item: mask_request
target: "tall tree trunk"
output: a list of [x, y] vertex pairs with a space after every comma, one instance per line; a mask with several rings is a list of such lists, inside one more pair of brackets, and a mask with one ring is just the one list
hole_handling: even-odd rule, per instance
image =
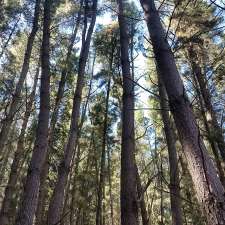
[[192, 109], [185, 93], [183, 84], [176, 66], [174, 58], [169, 45], [166, 39], [166, 34], [163, 29], [158, 13], [153, 0], [140, 0], [145, 14], [145, 17], [153, 46], [153, 50], [155, 55], [157, 66], [159, 70], [161, 78], [165, 86], [168, 95], [171, 111], [173, 115], [185, 156], [188, 162], [188, 167], [194, 183], [198, 199], [206, 215], [209, 225], [220, 225], [225, 224], [225, 195], [223, 186], [217, 174], [213, 164], [208, 154], [200, 135]]
[[[71, 118], [71, 122], [69, 134], [67, 142], [65, 146], [64, 154], [64, 158], [60, 164], [59, 169], [57, 181], [54, 190], [52, 198], [50, 202], [47, 221], [47, 225], [52, 225], [56, 223], [60, 220], [63, 203], [64, 195], [64, 190], [66, 185], [69, 172], [70, 168], [70, 165], [74, 151], [74, 147], [76, 143], [78, 135], [78, 124], [80, 111], [80, 107], [82, 95], [82, 90], [84, 86], [84, 81], [85, 69], [88, 56], [91, 39], [96, 20], [97, 0], [93, 0], [92, 9], [91, 21], [86, 37], [86, 27], [84, 30], [82, 37], [82, 44], [79, 62], [78, 75], [76, 88], [74, 96], [72, 114]], [[85, 20], [87, 20], [86, 15], [85, 16]]]
[[191, 224], [195, 224], [197, 217], [197, 220], [201, 221], [201, 224], [207, 224], [205, 223], [205, 219], [204, 217], [203, 219], [204, 213], [202, 217], [201, 212], [201, 210], [198, 203], [196, 205], [196, 195], [193, 195], [194, 191], [194, 188], [192, 180], [190, 180], [191, 176], [188, 170], [186, 161], [183, 153], [179, 155], [179, 160], [181, 168], [181, 171], [183, 183], [183, 193], [187, 204], [183, 204], [183, 212], [185, 216], [185, 210], [190, 221], [191, 218]]
[[63, 68], [61, 73], [61, 77], [56, 97], [53, 111], [50, 124], [49, 135], [48, 147], [46, 160], [43, 167], [41, 175], [40, 186], [38, 205], [36, 213], [36, 220], [35, 224], [37, 225], [41, 225], [46, 222], [45, 213], [46, 208], [47, 190], [47, 182], [46, 182], [49, 170], [49, 159], [52, 147], [53, 147], [54, 135], [55, 128], [58, 118], [59, 110], [61, 102], [63, 97], [65, 85], [67, 80], [67, 77], [70, 72], [71, 68], [70, 67], [71, 56], [75, 40], [76, 40], [78, 30], [80, 25], [82, 9], [83, 5], [83, 0], [81, 0], [80, 3], [80, 8], [77, 17], [75, 28], [71, 37], [71, 38], [67, 51], [66, 57]]
[[[85, 0], [80, 0], [80, 8], [77, 16], [75, 28], [71, 37], [71, 39], [67, 50], [66, 59], [65, 58], [64, 64], [61, 75], [61, 79], [59, 85], [55, 102], [53, 113], [51, 120], [51, 125], [50, 130], [51, 128], [50, 134], [54, 131], [55, 127], [58, 117], [59, 109], [62, 98], [63, 98], [64, 90], [68, 75], [71, 71], [71, 57], [74, 44], [77, 36], [78, 30], [80, 26], [81, 17], [83, 5], [83, 1]], [[52, 138], [52, 134], [50, 137]]]
[[136, 189], [137, 185], [135, 165], [135, 148], [134, 125], [134, 96], [132, 78], [130, 71], [130, 66], [128, 48], [129, 50], [129, 42], [128, 31], [126, 21], [124, 15], [124, 0], [117, 0], [118, 8], [118, 17], [120, 32], [121, 59], [123, 79], [123, 95], [122, 122], [122, 136], [121, 159], [121, 210], [121, 225], [138, 225], [138, 213], [137, 198]]
[[106, 153], [107, 137], [108, 119], [109, 98], [110, 91], [111, 77], [109, 77], [108, 80], [106, 97], [105, 108], [104, 116], [103, 133], [102, 138], [103, 136], [102, 147], [101, 160], [100, 171], [100, 175], [98, 187], [97, 205], [96, 210], [96, 225], [103, 225], [102, 216], [102, 206], [103, 192], [105, 181], [105, 167]]
[[[193, 76], [193, 81], [200, 106], [200, 110], [202, 115], [203, 122], [207, 135], [206, 135], [209, 142], [211, 146], [212, 151], [214, 155], [215, 160], [217, 167], [219, 176], [222, 183], [225, 188], [225, 176], [224, 171], [221, 160], [220, 161], [219, 151], [220, 153], [216, 140], [213, 138], [212, 131], [210, 128], [210, 126], [207, 120], [207, 117], [205, 111], [204, 102], [203, 98], [199, 89], [199, 86], [197, 81], [196, 76]], [[188, 60], [192, 61], [192, 57]], [[194, 69], [194, 68], [195, 67], [191, 68]]]
[[212, 105], [210, 93], [207, 86], [207, 79], [202, 71], [202, 69], [200, 65], [199, 64], [198, 56], [196, 52], [194, 51], [198, 51], [194, 48], [194, 44], [191, 44], [189, 48], [188, 49], [189, 57], [191, 61], [192, 69], [198, 83], [198, 85], [200, 89], [200, 93], [204, 101], [204, 103], [207, 113], [209, 113], [210, 117], [211, 117], [208, 121], [208, 122], [210, 126], [210, 131], [209, 135], [212, 140], [217, 143], [218, 147], [219, 150], [224, 162], [225, 162], [225, 144], [222, 130], [218, 123], [215, 111], [214, 110]]
[[13, 195], [15, 194], [17, 181], [18, 179], [18, 174], [20, 167], [21, 161], [23, 154], [24, 148], [25, 134], [28, 122], [32, 109], [35, 97], [36, 90], [39, 72], [39, 64], [38, 66], [34, 80], [33, 90], [32, 91], [30, 95], [29, 101], [25, 112], [23, 121], [20, 134], [18, 140], [17, 147], [11, 167], [9, 178], [5, 191], [5, 193], [1, 209], [0, 216], [0, 224], [3, 225], [8, 225], [12, 223], [11, 219], [9, 218], [13, 216], [11, 213], [13, 208], [14, 208], [13, 203]]
[[38, 23], [40, 11], [40, 4], [41, 0], [36, 0], [35, 7], [33, 22], [32, 30], [28, 38], [26, 49], [24, 56], [24, 60], [23, 63], [22, 68], [18, 82], [16, 86], [16, 89], [13, 95], [9, 109], [8, 114], [7, 112], [6, 116], [2, 122], [2, 126], [0, 134], [0, 151], [2, 152], [4, 151], [5, 143], [6, 143], [8, 139], [7, 137], [15, 115], [17, 111], [18, 105], [20, 101], [20, 97], [25, 79], [29, 69], [30, 60], [34, 41], [38, 28]]
[[[65, 211], [68, 207], [67, 199], [69, 194], [68, 190], [67, 192], [67, 195], [64, 201], [63, 214], [61, 215], [70, 214], [68, 219], [68, 216], [65, 218], [70, 220], [71, 225], [74, 223], [75, 206], [76, 194], [76, 188], [78, 171], [80, 160], [81, 153], [80, 150], [79, 140], [83, 125], [85, 121], [85, 118], [88, 104], [90, 96], [91, 96], [91, 90], [93, 78], [94, 69], [95, 57], [94, 55], [92, 70], [89, 86], [88, 95], [87, 93], [86, 101], [82, 110], [81, 119], [79, 126], [78, 139], [75, 146], [75, 150], [72, 161], [72, 165], [76, 165], [74, 166], [74, 170], [70, 173], [69, 181], [73, 180], [72, 181], [71, 200], [71, 202], [69, 208], [69, 213]], [[64, 220], [60, 223], [62, 224], [66, 224], [68, 222]]]
[[169, 109], [168, 100], [165, 88], [160, 80], [160, 76], [158, 76], [159, 78], [159, 92], [160, 98], [161, 114], [164, 126], [164, 130], [167, 144], [169, 158], [170, 174], [170, 187], [169, 185], [170, 191], [171, 210], [172, 214], [172, 224], [175, 225], [182, 225], [182, 213], [180, 196], [179, 177], [179, 170], [178, 166], [177, 153], [175, 144], [176, 140], [175, 139], [175, 135], [173, 132], [169, 116]]
[[45, 0], [44, 7], [43, 35], [41, 55], [41, 62], [42, 72], [41, 76], [40, 99], [40, 109], [37, 130], [35, 143], [31, 160], [28, 170], [24, 191], [24, 195], [22, 200], [22, 204], [18, 213], [16, 221], [16, 225], [32, 225], [35, 212], [37, 207], [39, 190], [41, 170], [45, 161], [47, 151], [48, 139], [48, 126], [49, 122], [50, 100], [50, 64], [49, 60], [50, 46], [50, 32], [51, 10], [52, 0]]

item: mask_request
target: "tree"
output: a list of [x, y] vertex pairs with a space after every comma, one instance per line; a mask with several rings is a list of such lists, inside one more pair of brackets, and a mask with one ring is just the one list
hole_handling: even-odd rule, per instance
[[120, 31], [121, 62], [123, 78], [123, 83], [122, 118], [122, 134], [121, 157], [121, 224], [123, 225], [138, 224], [138, 213], [137, 198], [136, 189], [137, 185], [135, 163], [135, 148], [134, 125], [134, 91], [132, 79], [130, 71], [129, 53], [128, 52], [129, 47], [128, 44], [129, 42], [127, 26], [124, 14], [124, 4], [122, 0], [117, 0], [118, 8], [118, 19]]
[[27, 42], [26, 50], [24, 55], [24, 59], [20, 75], [18, 82], [16, 86], [15, 92], [11, 101], [10, 107], [5, 119], [4, 119], [1, 130], [0, 135], [0, 147], [2, 153], [4, 150], [5, 143], [7, 142], [7, 136], [14, 118], [16, 112], [17, 112], [20, 99], [20, 97], [24, 82], [29, 69], [29, 65], [34, 41], [38, 28], [38, 24], [40, 11], [40, 0], [36, 0], [35, 5], [34, 15], [32, 29]]
[[56, 96], [55, 101], [53, 112], [51, 118], [49, 130], [49, 136], [47, 154], [46, 160], [44, 166], [42, 170], [40, 188], [40, 190], [38, 206], [36, 213], [36, 223], [37, 225], [41, 225], [45, 220], [45, 205], [46, 200], [47, 188], [46, 180], [48, 175], [49, 169], [49, 160], [53, 146], [54, 142], [54, 135], [56, 124], [58, 120], [59, 114], [59, 110], [62, 100], [66, 83], [71, 72], [71, 57], [73, 48], [77, 35], [80, 24], [83, 5], [83, 0], [80, 1], [80, 6], [76, 20], [76, 22], [75, 27], [70, 39], [69, 45], [67, 49], [66, 57], [63, 63], [63, 67], [61, 72], [61, 76]]
[[50, 48], [50, 35], [51, 13], [51, 0], [46, 0], [44, 4], [44, 11], [43, 34], [41, 54], [41, 67], [42, 71], [41, 76], [40, 99], [40, 109], [37, 129], [36, 138], [33, 150], [32, 156], [28, 170], [24, 192], [20, 209], [17, 215], [16, 225], [32, 225], [34, 216], [38, 201], [39, 188], [40, 182], [40, 175], [42, 167], [44, 163], [47, 151], [48, 137], [48, 129], [50, 106], [50, 64], [49, 60]]
[[165, 88], [162, 82], [160, 82], [160, 74], [159, 77], [159, 92], [160, 98], [161, 114], [164, 126], [164, 130], [167, 143], [169, 159], [170, 171], [170, 197], [172, 216], [172, 223], [175, 225], [182, 225], [182, 217], [181, 200], [179, 182], [179, 172], [177, 156], [177, 152], [175, 144], [176, 140], [175, 139], [175, 135], [173, 132], [172, 128], [168, 111], [169, 109], [168, 105], [168, 101]]
[[175, 121], [184, 152], [188, 162], [188, 167], [194, 183], [198, 199], [207, 215], [208, 224], [223, 224], [225, 219], [224, 201], [225, 203], [224, 194], [224, 189], [221, 182], [217, 176], [216, 171], [202, 141], [190, 104], [185, 93], [184, 88], [175, 63], [174, 58], [168, 43], [156, 8], [153, 1], [141, 0], [140, 2], [143, 8], [145, 14], [145, 18], [148, 28], [152, 43], [157, 65], [160, 72], [161, 78], [166, 88], [172, 113]]
[[[213, 3], [202, 0], [192, 1], [168, 1], [140, 0], [142, 8], [138, 1], [130, 0], [105, 1], [89, 0], [47, 0], [43, 1], [31, 0], [8, 0], [0, 3], [0, 132], [7, 125], [4, 148], [0, 153], [0, 224], [51, 225], [110, 225], [155, 225], [177, 224], [219, 225], [224, 224], [225, 199], [224, 192], [224, 165], [223, 154], [225, 106], [224, 89], [225, 60], [224, 10]], [[34, 28], [37, 2], [40, 2], [38, 23], [36, 34], [32, 33]], [[28, 69], [21, 82], [21, 68], [25, 61]], [[20, 94], [14, 97], [20, 81]], [[13, 109], [14, 113], [10, 120], [5, 120]]]
[[[85, 21], [82, 36], [82, 44], [79, 61], [78, 71], [78, 75], [76, 89], [74, 94], [73, 107], [72, 112], [70, 129], [68, 139], [66, 145], [65, 143], [64, 158], [60, 164], [57, 182], [56, 183], [51, 201], [49, 206], [47, 222], [50, 225], [52, 225], [59, 222], [60, 220], [63, 203], [64, 195], [64, 191], [70, 169], [70, 164], [73, 156], [74, 146], [76, 143], [78, 135], [78, 123], [80, 111], [80, 106], [82, 95], [82, 91], [84, 84], [85, 68], [88, 56], [91, 39], [96, 20], [97, 0], [94, 0], [92, 6], [91, 20], [86, 36], [87, 22], [87, 11], [84, 18]], [[89, 5], [86, 0], [86, 10]]]
[[18, 171], [20, 166], [24, 150], [25, 135], [28, 123], [29, 118], [31, 113], [34, 102], [36, 91], [39, 73], [39, 67], [40, 65], [38, 63], [37, 69], [34, 80], [33, 89], [29, 97], [29, 99], [26, 110], [24, 114], [24, 117], [17, 145], [17, 148], [13, 159], [13, 163], [12, 163], [8, 182], [5, 191], [4, 199], [2, 205], [0, 215], [0, 223], [3, 225], [7, 225], [13, 222], [11, 219], [12, 215], [10, 216], [11, 213], [13, 208], [13, 195], [16, 190], [15, 190], [18, 177], [17, 171]]

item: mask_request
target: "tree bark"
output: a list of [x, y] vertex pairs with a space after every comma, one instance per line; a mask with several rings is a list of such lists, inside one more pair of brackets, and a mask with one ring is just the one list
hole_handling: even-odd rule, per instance
[[15, 225], [32, 225], [35, 212], [37, 207], [39, 190], [41, 170], [45, 161], [46, 155], [47, 154], [48, 136], [49, 113], [50, 109], [50, 64], [49, 60], [50, 46], [50, 34], [51, 12], [51, 8], [52, 0], [45, 0], [44, 7], [43, 35], [42, 43], [41, 58], [41, 64], [42, 72], [41, 76], [40, 99], [40, 109], [37, 130], [35, 143], [31, 160], [28, 170], [24, 191], [24, 195], [22, 199], [22, 204], [18, 213]]
[[[73, 182], [72, 194], [70, 206], [70, 223], [71, 225], [75, 224], [75, 211], [76, 207], [75, 206], [76, 195], [77, 187], [76, 189], [77, 180], [78, 170], [80, 159], [81, 152], [80, 151], [79, 141], [78, 139], [76, 146], [77, 150], [75, 164]], [[94, 67], [95, 63], [96, 55], [94, 55], [92, 67], [92, 70], [89, 84], [89, 88], [86, 101], [83, 108], [81, 117], [81, 121], [79, 127], [79, 133], [78, 135], [80, 139], [81, 130], [83, 126], [83, 122], [84, 123], [87, 110], [88, 104], [91, 94], [93, 79], [94, 71]]]
[[62, 208], [63, 207], [64, 191], [67, 181], [68, 173], [69, 175], [70, 165], [74, 151], [74, 146], [76, 145], [78, 134], [78, 123], [80, 111], [80, 107], [82, 95], [82, 90], [84, 86], [84, 81], [85, 69], [88, 56], [91, 39], [96, 20], [97, 0], [93, 0], [92, 9], [91, 21], [86, 37], [86, 27], [84, 30], [82, 37], [82, 44], [79, 62], [78, 75], [76, 88], [74, 96], [73, 106], [71, 120], [69, 135], [67, 142], [65, 146], [64, 154], [64, 158], [60, 164], [59, 169], [57, 181], [54, 190], [52, 198], [50, 202], [48, 214], [47, 219], [47, 224], [52, 225], [56, 224], [60, 220]]
[[175, 144], [176, 140], [175, 139], [175, 135], [173, 132], [169, 116], [169, 109], [168, 100], [165, 88], [160, 80], [160, 76], [158, 73], [160, 102], [161, 110], [161, 115], [163, 122], [164, 126], [164, 130], [167, 144], [169, 158], [170, 174], [170, 187], [169, 185], [170, 193], [171, 210], [172, 214], [172, 224], [175, 225], [182, 225], [182, 214], [180, 193], [179, 180], [179, 172], [177, 156], [177, 152]]
[[212, 140], [217, 143], [218, 147], [219, 150], [223, 160], [225, 163], [225, 144], [222, 130], [218, 123], [215, 111], [214, 110], [212, 105], [210, 93], [207, 86], [207, 81], [205, 76], [200, 65], [199, 64], [198, 56], [194, 47], [194, 44], [191, 44], [188, 50], [189, 57], [191, 61], [192, 69], [198, 83], [198, 85], [200, 89], [200, 93], [204, 101], [204, 104], [207, 112], [205, 113], [209, 113], [210, 117], [211, 117], [208, 121], [209, 126], [210, 124], [210, 131], [209, 135]]
[[35, 7], [33, 22], [32, 30], [29, 36], [27, 43], [26, 50], [24, 55], [24, 59], [23, 63], [22, 68], [18, 82], [16, 86], [16, 89], [13, 95], [9, 109], [8, 114], [7, 112], [6, 116], [2, 122], [2, 126], [0, 134], [0, 151], [3, 152], [4, 150], [5, 145], [8, 139], [8, 134], [13, 121], [13, 119], [17, 111], [18, 105], [20, 101], [20, 97], [25, 79], [29, 69], [30, 60], [34, 41], [38, 29], [38, 25], [40, 10], [40, 4], [41, 0], [36, 0]]
[[128, 49], [129, 49], [129, 42], [128, 31], [126, 21], [124, 15], [124, 0], [117, 0], [118, 8], [118, 17], [120, 33], [121, 62], [122, 67], [123, 81], [122, 118], [122, 135], [121, 158], [121, 191], [120, 195], [121, 201], [121, 225], [138, 225], [138, 215], [137, 196], [136, 189], [137, 185], [135, 165], [135, 147], [134, 124], [134, 97], [132, 77], [130, 71], [130, 65]]
[[188, 167], [194, 183], [198, 199], [206, 215], [208, 224], [211, 225], [220, 225], [225, 224], [225, 195], [223, 186], [217, 174], [213, 164], [208, 154], [200, 135], [192, 109], [185, 93], [183, 84], [178, 72], [172, 52], [166, 39], [166, 35], [163, 28], [156, 8], [153, 0], [140, 0], [145, 14], [145, 20], [146, 20], [150, 36], [157, 65], [168, 95], [171, 111], [173, 115], [183, 149], [186, 158], [188, 163]]
[[14, 207], [13, 204], [13, 194], [15, 194], [17, 181], [18, 179], [18, 174], [20, 167], [22, 157], [24, 149], [25, 134], [28, 122], [32, 109], [35, 97], [36, 90], [39, 72], [39, 64], [38, 66], [34, 80], [33, 90], [32, 91], [30, 95], [29, 101], [25, 112], [20, 134], [18, 140], [17, 147], [11, 167], [9, 178], [5, 191], [4, 197], [1, 209], [0, 216], [0, 224], [3, 225], [8, 225], [12, 223], [11, 219], [12, 215], [11, 212]]
[[[79, 126], [79, 128], [78, 139], [76, 143], [75, 150], [72, 161], [72, 163], [74, 166], [75, 164], [74, 169], [70, 174], [70, 176], [69, 180], [72, 180], [71, 201], [70, 203], [69, 210], [69, 214], [70, 214], [68, 219], [69, 219], [71, 225], [74, 224], [75, 220], [74, 218], [75, 212], [76, 206], [75, 208], [76, 192], [76, 188], [78, 171], [80, 162], [80, 158], [81, 154], [80, 149], [79, 140], [83, 125], [85, 121], [85, 118], [87, 110], [88, 104], [91, 94], [94, 71], [95, 57], [94, 55], [94, 57], [92, 66], [92, 70], [89, 84], [89, 88], [85, 103], [84, 102], [84, 106], [82, 110], [81, 119]], [[65, 205], [66, 203], [66, 198], [65, 198], [63, 211], [63, 215], [65, 215], [66, 211], [65, 210], [69, 207]], [[66, 222], [67, 221], [63, 221], [62, 224], [65, 224]], [[73, 175], [73, 179], [72, 179], [72, 175]], [[75, 154], [76, 152], [76, 156]]]
[[[207, 120], [207, 117], [205, 111], [204, 102], [203, 98], [199, 89], [199, 86], [195, 74], [193, 77], [193, 81], [200, 106], [201, 115], [202, 115], [203, 122], [207, 135], [206, 135], [209, 142], [211, 146], [212, 151], [214, 155], [215, 160], [217, 167], [219, 176], [222, 183], [225, 188], [225, 180], [224, 171], [221, 160], [220, 161], [219, 149], [216, 140], [213, 138], [212, 131], [209, 124]], [[193, 71], [196, 67], [192, 64], [196, 64], [195, 63], [191, 57], [190, 59], [189, 59], [192, 65], [192, 69]]]
[[54, 133], [56, 124], [57, 123], [60, 105], [63, 97], [65, 85], [67, 80], [67, 77], [70, 71], [70, 64], [71, 56], [75, 40], [76, 40], [78, 30], [80, 25], [81, 15], [83, 4], [83, 0], [81, 0], [80, 3], [80, 8], [77, 17], [75, 28], [71, 37], [70, 43], [68, 47], [66, 57], [62, 71], [56, 98], [50, 124], [49, 135], [48, 147], [46, 160], [43, 167], [41, 175], [40, 186], [38, 205], [36, 213], [36, 220], [35, 224], [37, 225], [41, 225], [46, 222], [45, 213], [46, 206], [47, 192], [47, 184], [46, 182], [49, 170], [49, 159], [50, 155], [49, 155], [53, 146]]

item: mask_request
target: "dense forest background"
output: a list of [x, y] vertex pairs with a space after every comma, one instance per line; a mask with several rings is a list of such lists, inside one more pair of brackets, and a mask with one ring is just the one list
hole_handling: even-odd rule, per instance
[[225, 142], [224, 138], [225, 116], [225, 2], [221, 0], [81, 0], [0, 0], [0, 225], [141, 225], [225, 225]]

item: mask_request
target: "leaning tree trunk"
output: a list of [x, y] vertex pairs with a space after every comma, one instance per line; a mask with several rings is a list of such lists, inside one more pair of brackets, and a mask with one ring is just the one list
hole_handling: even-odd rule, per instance
[[134, 123], [134, 97], [132, 77], [130, 71], [129, 53], [128, 52], [129, 46], [129, 42], [128, 31], [123, 9], [124, 5], [124, 0], [117, 0], [118, 8], [118, 17], [120, 32], [121, 61], [122, 68], [123, 80], [122, 121], [122, 136], [121, 159], [121, 197], [121, 225], [138, 225], [138, 213], [137, 198], [136, 189], [137, 185], [135, 165], [135, 146]]
[[165, 88], [162, 82], [160, 82], [160, 76], [158, 73], [159, 81], [159, 90], [160, 100], [161, 112], [162, 120], [164, 125], [164, 129], [167, 145], [169, 158], [170, 174], [170, 186], [169, 184], [170, 192], [171, 211], [172, 215], [172, 224], [175, 225], [182, 225], [182, 217], [181, 200], [179, 182], [179, 170], [178, 166], [177, 153], [175, 144], [176, 140], [175, 139], [175, 135], [172, 129], [170, 120], [169, 115], [169, 111], [168, 100]]
[[188, 50], [190, 61], [191, 59], [191, 64], [194, 75], [195, 76], [198, 83], [200, 89], [200, 93], [204, 101], [204, 103], [205, 107], [211, 118], [208, 122], [210, 126], [210, 131], [209, 135], [212, 140], [217, 143], [218, 147], [219, 150], [224, 162], [225, 162], [225, 144], [222, 130], [218, 123], [215, 111], [214, 110], [212, 105], [210, 93], [207, 86], [207, 79], [202, 71], [202, 69], [198, 61], [198, 56], [195, 49], [193, 44], [191, 44]]
[[[58, 176], [51, 201], [50, 202], [48, 214], [47, 219], [47, 225], [53, 225], [59, 222], [61, 217], [61, 213], [63, 206], [64, 194], [64, 190], [66, 186], [68, 176], [70, 169], [70, 165], [74, 151], [74, 147], [76, 143], [78, 135], [78, 126], [81, 100], [82, 96], [82, 90], [84, 86], [84, 81], [85, 69], [88, 56], [91, 39], [96, 20], [97, 0], [93, 1], [92, 9], [91, 22], [86, 37], [86, 28], [84, 28], [82, 39], [82, 44], [79, 62], [78, 75], [76, 88], [74, 96], [72, 114], [71, 118], [71, 122], [69, 134], [67, 142], [65, 146], [64, 157], [61, 163], [60, 163]], [[86, 15], [85, 16], [85, 20], [87, 20]]]
[[[225, 188], [225, 176], [224, 171], [220, 157], [219, 153], [220, 151], [218, 147], [218, 145], [215, 138], [213, 137], [214, 135], [212, 134], [213, 130], [210, 126], [209, 122], [207, 121], [207, 117], [205, 111], [204, 101], [200, 91], [199, 84], [198, 84], [196, 76], [192, 76], [195, 89], [198, 97], [198, 101], [200, 106], [200, 110], [202, 115], [203, 123], [205, 128], [206, 134], [206, 136], [211, 146], [212, 151], [214, 155], [215, 160], [217, 167], [219, 176], [222, 183]], [[191, 63], [193, 72], [195, 73], [197, 73], [199, 67], [194, 61], [193, 58], [189, 57], [189, 59]], [[194, 70], [197, 70], [197, 71], [194, 72]]]
[[49, 60], [50, 44], [50, 36], [51, 4], [52, 0], [45, 0], [44, 7], [43, 35], [41, 55], [41, 62], [42, 72], [41, 76], [40, 99], [40, 109], [37, 130], [35, 143], [31, 160], [28, 170], [26, 182], [24, 190], [24, 195], [22, 199], [22, 204], [18, 213], [16, 221], [16, 225], [32, 225], [35, 212], [37, 207], [39, 190], [41, 169], [42, 169], [46, 156], [47, 151], [48, 139], [48, 125], [49, 121], [50, 101], [50, 64]]
[[186, 159], [188, 163], [188, 167], [194, 183], [198, 199], [206, 215], [207, 219], [209, 225], [220, 225], [225, 224], [225, 194], [223, 186], [217, 174], [213, 164], [208, 154], [201, 137], [192, 109], [185, 93], [184, 87], [175, 63], [174, 57], [166, 39], [166, 35], [162, 26], [158, 13], [153, 0], [140, 0], [145, 14], [145, 20], [146, 20], [157, 64], [160, 74], [168, 95], [171, 112], [172, 112]]
[[5, 143], [7, 142], [8, 138], [8, 134], [13, 121], [13, 119], [17, 111], [19, 102], [20, 102], [20, 97], [25, 79], [29, 69], [30, 60], [34, 41], [38, 28], [38, 23], [40, 11], [40, 4], [41, 0], [36, 0], [35, 7], [33, 23], [32, 30], [28, 38], [26, 49], [24, 56], [24, 59], [23, 63], [22, 68], [18, 82], [16, 86], [16, 89], [13, 95], [9, 109], [8, 114], [7, 112], [6, 117], [2, 122], [2, 126], [0, 134], [0, 151], [2, 152], [4, 151]]
[[72, 52], [75, 40], [76, 40], [78, 30], [80, 25], [81, 15], [83, 4], [83, 0], [81, 0], [80, 3], [80, 8], [77, 17], [75, 28], [71, 37], [70, 43], [68, 47], [66, 57], [63, 68], [61, 73], [61, 77], [56, 97], [53, 111], [50, 124], [49, 135], [48, 147], [46, 160], [43, 167], [41, 175], [40, 186], [38, 205], [36, 213], [36, 219], [35, 224], [38, 225], [42, 225], [45, 221], [45, 211], [46, 207], [47, 191], [47, 182], [46, 182], [49, 170], [49, 159], [52, 147], [53, 147], [54, 135], [55, 128], [58, 118], [59, 110], [62, 99], [63, 98], [64, 90], [68, 75], [70, 73], [71, 69], [71, 64], [70, 66]]
[[[63, 215], [68, 214], [69, 214], [69, 220], [71, 225], [74, 223], [75, 219], [74, 219], [76, 207], [75, 203], [76, 197], [77, 186], [76, 188], [77, 180], [77, 178], [80, 160], [81, 154], [79, 142], [79, 139], [82, 131], [83, 125], [85, 121], [86, 112], [87, 112], [88, 103], [90, 99], [91, 94], [94, 71], [95, 57], [94, 55], [94, 57], [92, 67], [92, 71], [91, 73], [88, 91], [88, 93], [86, 97], [86, 100], [82, 109], [81, 117], [79, 127], [78, 139], [75, 146], [75, 150], [72, 161], [72, 164], [74, 168], [75, 169], [71, 168], [72, 172], [71, 170], [69, 181], [72, 181], [71, 199], [69, 204], [67, 206], [66, 204], [67, 200], [67, 195], [64, 201]], [[62, 221], [62, 224], [64, 224], [69, 221]], [[69, 205], [69, 213], [67, 212], [66, 211]], [[68, 196], [68, 191], [67, 194]], [[76, 156], [75, 154], [76, 152]]]
[[0, 216], [0, 224], [3, 225], [8, 225], [12, 223], [11, 219], [12, 215], [11, 213], [13, 208], [14, 208], [13, 203], [13, 195], [15, 195], [17, 181], [18, 179], [18, 172], [20, 168], [21, 161], [24, 149], [24, 146], [25, 134], [28, 122], [32, 109], [35, 97], [36, 90], [39, 72], [39, 64], [38, 66], [34, 80], [33, 90], [32, 91], [30, 95], [29, 101], [25, 112], [23, 121], [20, 134], [18, 140], [17, 147], [11, 167], [9, 178], [5, 191], [4, 197], [1, 209]]

